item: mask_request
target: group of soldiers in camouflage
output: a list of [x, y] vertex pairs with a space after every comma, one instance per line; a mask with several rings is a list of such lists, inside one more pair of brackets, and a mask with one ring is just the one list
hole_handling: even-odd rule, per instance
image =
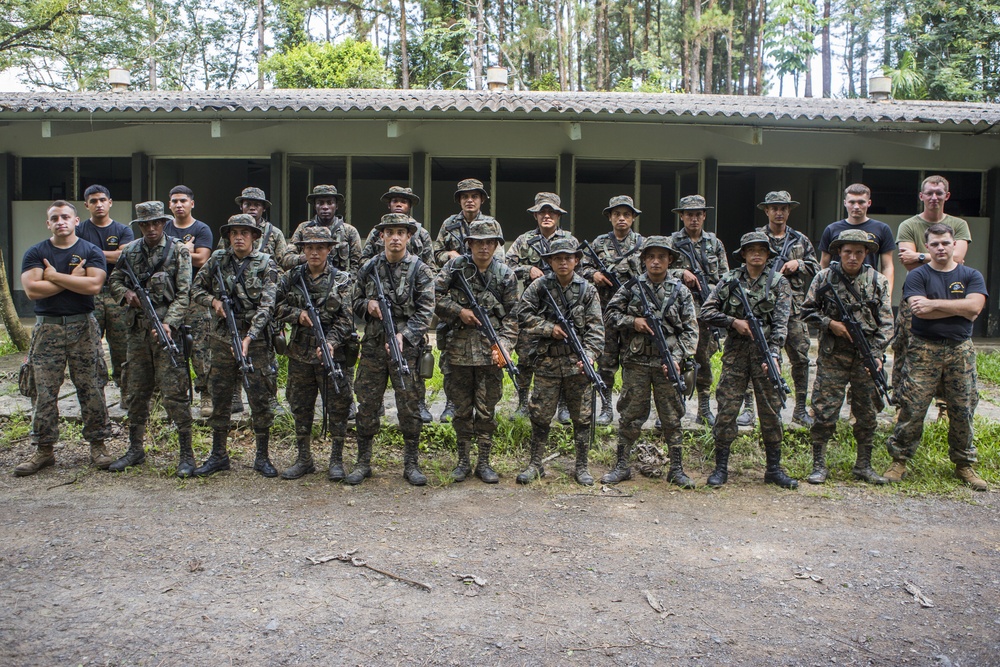
[[[594, 424], [613, 421], [611, 391], [619, 367], [622, 371], [616, 464], [600, 481], [610, 485], [630, 479], [635, 457], [641, 472], [689, 489], [696, 484], [683, 470], [681, 439], [687, 389], [698, 392], [697, 420], [712, 429], [716, 464], [706, 483], [715, 488], [727, 483], [730, 450], [742, 420], [756, 408], [766, 459], [765, 481], [792, 490], [799, 485], [781, 467], [783, 393], [791, 391], [779, 376], [782, 349], [789, 358], [795, 397], [793, 420], [811, 429], [815, 467], [807, 480], [818, 485], [829, 477], [825, 457], [849, 383], [857, 449], [855, 477], [876, 484], [902, 480], [920, 437], [923, 414], [936, 392], [946, 403], [951, 422], [950, 445], [959, 478], [975, 489], [987, 488], [974, 472], [971, 421], [975, 406], [975, 356], [969, 338], [986, 294], [981, 275], [963, 266], [962, 228], [942, 219], [948, 182], [934, 176], [921, 187], [926, 211], [903, 225], [923, 226], [928, 255], [900, 243], [900, 255], [910, 272], [896, 329], [895, 397], [900, 419], [887, 447], [895, 460], [884, 477], [871, 468], [875, 418], [883, 406], [877, 380], [893, 330], [890, 271], [876, 269], [890, 251], [866, 214], [871, 194], [863, 185], [847, 188], [845, 228], [821, 243], [821, 262], [808, 238], [788, 226], [789, 213], [797, 204], [786, 191], [769, 192], [760, 204], [768, 224], [742, 236], [732, 270], [721, 240], [703, 228], [710, 207], [700, 195], [684, 196], [676, 209], [683, 227], [669, 236], [642, 236], [632, 229], [641, 212], [627, 195], [613, 197], [604, 211], [612, 230], [583, 245], [559, 224], [566, 211], [556, 193], [538, 192], [530, 209], [537, 227], [519, 236], [505, 254], [502, 226], [481, 210], [489, 197], [480, 180], [462, 180], [454, 193], [460, 212], [444, 221], [435, 240], [410, 214], [420, 198], [408, 188], [393, 186], [382, 198], [389, 208], [363, 245], [357, 230], [337, 214], [345, 199], [332, 185], [317, 185], [308, 196], [316, 217], [299, 225], [288, 240], [265, 216], [271, 204], [259, 188], [248, 188], [235, 200], [242, 212], [229, 218], [214, 252], [209, 227], [193, 218], [194, 194], [183, 185], [171, 190], [170, 216], [159, 201], [136, 205], [139, 239], [109, 217], [110, 193], [96, 185], [84, 195], [93, 218], [80, 226], [96, 243], [76, 239], [76, 209], [58, 201], [47, 212], [52, 238], [26, 253], [22, 280], [38, 314], [31, 355], [36, 391], [32, 438], [37, 453], [14, 471], [24, 476], [53, 463], [52, 446], [58, 435], [55, 399], [67, 362], [79, 395], [93, 464], [116, 472], [142, 463], [151, 397], [158, 391], [179, 440], [178, 477], [205, 476], [230, 468], [227, 443], [232, 412], [243, 408], [240, 389], [246, 388], [256, 443], [255, 470], [267, 478], [279, 475], [269, 457], [270, 431], [278, 408], [276, 350], [289, 358], [286, 396], [295, 424], [297, 458], [280, 476], [293, 480], [316, 471], [311, 442], [317, 395], [332, 435], [328, 479], [357, 485], [371, 475], [372, 447], [387, 385], [392, 384], [404, 446], [404, 478], [412, 485], [427, 484], [418, 462], [420, 427], [432, 419], [426, 405], [424, 380], [434, 371], [427, 336], [435, 313], [446, 404], [442, 419], [452, 419], [459, 447], [454, 481], [474, 475], [488, 484], [500, 481], [489, 461], [505, 365], [516, 350], [519, 412], [531, 418], [530, 462], [515, 480], [523, 485], [541, 478], [552, 418], [572, 424], [578, 484], [595, 483], [587, 464]], [[107, 331], [115, 381], [121, 386], [129, 417], [129, 449], [114, 461], [103, 446], [109, 430], [99, 342]], [[209, 459], [196, 468], [192, 447], [189, 357], [213, 438]], [[820, 331], [812, 416], [807, 412], [809, 325]], [[636, 444], [653, 403], [665, 448]], [[342, 459], [348, 421], [357, 413], [357, 460], [349, 474]], [[711, 359], [724, 334], [726, 338], [713, 415]], [[872, 355], [867, 359], [850, 332], [862, 332]], [[355, 318], [365, 323], [359, 350]], [[156, 330], [147, 303], [163, 325]]]

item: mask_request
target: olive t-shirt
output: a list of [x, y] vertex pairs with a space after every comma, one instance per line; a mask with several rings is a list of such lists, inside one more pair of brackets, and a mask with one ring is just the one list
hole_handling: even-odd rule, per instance
[[[933, 224], [925, 221], [918, 215], [901, 222], [898, 228], [896, 240], [897, 244], [901, 242], [909, 242], [914, 244], [917, 253], [927, 253], [924, 241], [925, 230]], [[972, 238], [968, 223], [963, 219], [946, 214], [940, 222], [954, 229], [954, 237], [956, 241], [963, 240], [971, 244]]]

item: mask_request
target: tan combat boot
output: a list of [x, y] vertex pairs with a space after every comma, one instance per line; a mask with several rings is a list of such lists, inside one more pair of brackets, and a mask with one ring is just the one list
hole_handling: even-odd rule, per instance
[[898, 483], [906, 476], [906, 461], [902, 460], [894, 460], [893, 462], [883, 475], [890, 483]]
[[52, 444], [43, 445], [39, 444], [31, 458], [17, 465], [14, 471], [16, 476], [28, 476], [36, 473], [43, 468], [54, 465], [55, 461]]
[[202, 391], [200, 403], [200, 417], [207, 419], [213, 416], [214, 408], [212, 397], [207, 391]]
[[90, 442], [90, 460], [92, 465], [101, 470], [107, 470], [115, 460], [109, 453], [106, 448], [103, 440]]
[[988, 491], [988, 486], [986, 482], [977, 475], [971, 465], [965, 464], [956, 465], [955, 476], [966, 485], [975, 491], [983, 492]]

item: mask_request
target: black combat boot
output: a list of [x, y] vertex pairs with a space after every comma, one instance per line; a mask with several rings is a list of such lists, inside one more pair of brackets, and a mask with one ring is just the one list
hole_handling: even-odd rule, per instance
[[813, 424], [814, 420], [809, 414], [806, 407], [807, 396], [805, 391], [796, 393], [796, 401], [792, 416], [792, 421], [797, 423], [809, 429]]
[[518, 390], [518, 406], [514, 414], [520, 417], [529, 417], [529, 389], [526, 385], [522, 385]]
[[195, 477], [205, 477], [220, 471], [225, 471], [230, 469], [230, 460], [227, 449], [227, 443], [228, 431], [225, 429], [213, 429], [213, 437], [212, 450], [208, 459], [199, 467], [192, 472]]
[[545, 472], [541, 462], [544, 450], [548, 437], [548, 429], [543, 433], [539, 433], [537, 437], [532, 437], [531, 444], [530, 459], [527, 468], [516, 476], [516, 483], [524, 485], [540, 479], [545, 476]]
[[124, 455], [109, 465], [107, 469], [110, 472], [122, 472], [128, 467], [140, 465], [145, 462], [145, 453], [143, 444], [146, 431], [146, 424], [130, 424], [129, 429], [129, 447]]
[[586, 436], [578, 436], [575, 440], [576, 459], [574, 477], [578, 484], [591, 487], [594, 483], [594, 479], [588, 468], [589, 444], [589, 428]]
[[744, 396], [744, 400], [742, 405], [743, 409], [737, 419], [737, 426], [742, 427], [746, 427], [753, 426], [756, 417], [754, 395], [752, 391], [748, 388]]
[[179, 448], [179, 461], [176, 472], [176, 476], [180, 478], [188, 478], [193, 475], [195, 468], [195, 463], [192, 442], [192, 432], [189, 428], [188, 430], [182, 430], [178, 432]]
[[684, 489], [693, 489], [697, 486], [685, 473], [682, 466], [682, 448], [679, 446], [669, 446], [669, 455], [670, 465], [667, 477], [668, 481]]
[[709, 427], [714, 427], [716, 420], [715, 415], [712, 413], [710, 405], [710, 390], [698, 390], [698, 418], [701, 423]]
[[311, 434], [296, 435], [297, 458], [294, 464], [281, 473], [282, 478], [288, 480], [298, 479], [307, 474], [315, 473], [316, 469], [311, 451]]
[[813, 469], [810, 475], [807, 476], [806, 481], [811, 484], [824, 484], [828, 476], [828, 470], [825, 459], [826, 447], [826, 443], [814, 440], [812, 444], [813, 456]]
[[433, 422], [433, 417], [426, 405], [426, 400], [423, 396], [418, 403], [418, 410], [421, 421], [425, 424]]
[[263, 476], [269, 478], [276, 477], [278, 473], [269, 458], [269, 430], [255, 431], [256, 447], [256, 454], [253, 469], [258, 472]]
[[560, 391], [555, 418], [558, 423], [564, 425], [568, 425], [572, 423], [571, 416], [564, 395]]
[[452, 479], [456, 482], [461, 482], [465, 480], [472, 471], [470, 460], [470, 442], [459, 442], [457, 446], [458, 454], [458, 464], [451, 474]]
[[330, 459], [328, 471], [328, 480], [334, 482], [339, 482], [345, 480], [345, 472], [342, 459], [343, 454], [344, 440], [344, 436], [335, 436], [332, 438]]
[[354, 468], [351, 473], [344, 478], [344, 483], [351, 485], [356, 485], [360, 484], [367, 478], [371, 477], [372, 439], [369, 437], [364, 437], [359, 435], [357, 439], [358, 445], [357, 460]]
[[890, 481], [885, 477], [879, 475], [871, 466], [872, 445], [863, 445], [859, 443], [857, 446], [857, 459], [852, 471], [855, 478], [865, 481], [871, 484], [880, 485], [886, 484]]
[[439, 422], [449, 422], [453, 420], [455, 415], [455, 406], [450, 398], [446, 398], [446, 403], [445, 407], [439, 417]]
[[236, 414], [244, 412], [244, 406], [241, 393], [242, 391], [242, 385], [237, 384], [231, 403], [231, 414]]
[[614, 484], [631, 479], [632, 473], [630, 463], [633, 443], [627, 442], [620, 434], [617, 449], [617, 458], [615, 467], [600, 478], [601, 484]]
[[479, 437], [477, 465], [474, 472], [475, 476], [485, 483], [490, 484], [497, 484], [500, 478], [490, 465], [490, 458], [493, 442], [491, 438], [482, 435]]
[[612, 391], [615, 373], [601, 373], [600, 376], [608, 388], [607, 399], [601, 397], [602, 405], [601, 411], [596, 419], [596, 423], [600, 425], [609, 425], [613, 422]]
[[427, 483], [427, 479], [420, 469], [418, 463], [418, 436], [404, 437], [404, 467], [403, 476], [412, 486], [422, 486]]
[[777, 485], [786, 489], [798, 489], [798, 480], [790, 478], [780, 466], [781, 456], [781, 444], [775, 444], [765, 445], [766, 463], [766, 469], [764, 479], [765, 483]]
[[709, 487], [717, 488], [723, 486], [728, 480], [728, 463], [730, 455], [730, 443], [722, 443], [716, 442], [715, 451], [716, 466], [713, 472], [709, 476], [706, 483]]

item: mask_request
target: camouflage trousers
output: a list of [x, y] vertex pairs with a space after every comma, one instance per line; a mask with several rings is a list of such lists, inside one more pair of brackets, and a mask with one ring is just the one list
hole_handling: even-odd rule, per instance
[[718, 412], [712, 435], [717, 442], [728, 446], [738, 434], [737, 418], [746, 391], [752, 383], [760, 424], [762, 440], [765, 445], [781, 444], [782, 438], [782, 426], [779, 413], [780, 401], [776, 390], [772, 387], [762, 366], [763, 361], [751, 339], [733, 334], [727, 337], [725, 349], [722, 358], [722, 369], [716, 392]]
[[120, 389], [123, 397], [127, 396], [127, 388], [124, 383], [123, 368], [127, 358], [128, 340], [128, 330], [125, 319], [126, 307], [116, 303], [106, 286], [95, 298], [95, 309], [94, 313], [101, 335], [107, 339], [110, 352], [112, 377]]
[[[185, 314], [184, 324], [190, 327], [192, 340], [191, 366], [195, 375], [194, 385], [196, 390], [200, 392], [205, 391], [208, 387], [213, 345], [209, 341], [209, 334], [212, 322], [209, 309], [192, 302]], [[228, 356], [232, 356], [231, 351]]]
[[811, 437], [814, 443], [826, 443], [833, 436], [845, 397], [846, 386], [850, 384], [851, 411], [854, 418], [853, 432], [858, 446], [871, 446], [876, 427], [876, 417], [882, 406], [873, 381], [851, 343], [837, 339], [831, 352], [819, 352], [816, 377], [812, 390], [812, 404], [815, 422], [811, 428]]
[[719, 348], [714, 338], [711, 327], [699, 321], [699, 335], [697, 348], [694, 357], [696, 362], [699, 366], [696, 379], [696, 386], [699, 393], [710, 391], [713, 378], [712, 373], [711, 358]]
[[796, 316], [792, 316], [788, 322], [788, 330], [784, 350], [789, 360], [794, 391], [796, 396], [808, 394], [810, 333], [807, 325]]
[[322, 395], [330, 431], [333, 436], [342, 438], [346, 435], [348, 411], [353, 397], [348, 379], [348, 371], [354, 370], [344, 367], [344, 377], [336, 383], [339, 393], [335, 390], [333, 380], [328, 378], [322, 364], [307, 363], [288, 357], [288, 376], [285, 395], [294, 418], [296, 435], [311, 435], [314, 419], [317, 395]]
[[589, 439], [592, 408], [593, 387], [582, 374], [563, 377], [536, 374], [529, 402], [529, 412], [534, 436], [547, 438], [551, 421], [556, 411], [560, 396], [565, 399], [573, 425], [575, 440]]
[[[252, 341], [248, 350], [254, 369], [248, 378], [250, 387], [246, 393], [251, 410], [251, 421], [254, 431], [269, 430], [273, 423], [272, 399], [276, 396], [277, 382], [277, 365], [270, 339]], [[214, 405], [213, 416], [207, 421], [213, 429], [228, 429], [231, 415], [232, 398], [237, 387], [242, 385], [242, 376], [238, 369], [229, 341], [211, 336], [209, 340], [212, 363], [207, 379], [208, 388]]]
[[449, 375], [445, 376], [445, 389], [447, 394], [455, 404], [455, 415], [452, 421], [458, 443], [470, 443], [476, 438], [480, 443], [490, 440], [497, 427], [495, 416], [495, 408], [502, 395], [503, 371], [495, 365], [468, 366], [451, 364]]
[[666, 377], [661, 367], [628, 363], [623, 366], [621, 395], [617, 403], [617, 409], [620, 415], [619, 424], [619, 435], [621, 439], [630, 444], [634, 443], [640, 435], [642, 426], [650, 416], [651, 397], [655, 404], [662, 426], [661, 434], [664, 441], [668, 446], [680, 445], [682, 441], [681, 419], [684, 413], [684, 409], [674, 386]]
[[356, 421], [358, 437], [373, 438], [380, 428], [378, 412], [389, 381], [394, 391], [399, 427], [405, 439], [419, 437], [422, 427], [418, 406], [420, 396], [418, 384], [415, 380], [419, 357], [423, 349], [404, 344], [403, 355], [412, 373], [401, 381], [399, 372], [391, 362], [381, 338], [362, 341], [362, 348], [354, 385], [358, 403]]
[[145, 425], [150, 417], [150, 402], [155, 388], [159, 388], [166, 413], [178, 430], [190, 430], [192, 422], [190, 403], [190, 373], [186, 360], [179, 359], [179, 367], [172, 366], [169, 355], [156, 341], [155, 337], [143, 326], [139, 326], [129, 333], [127, 362], [124, 369], [127, 385], [126, 402], [130, 424]]
[[606, 329], [604, 350], [597, 360], [598, 368], [598, 372], [602, 375], [608, 375], [613, 376], [618, 370], [620, 366], [620, 356], [621, 338], [620, 333], [616, 330]]
[[940, 383], [943, 388], [943, 398], [947, 401], [949, 425], [948, 432], [949, 458], [955, 464], [976, 463], [977, 455], [973, 440], [973, 414], [978, 401], [976, 355], [972, 341], [931, 341], [911, 334], [902, 383], [894, 389], [899, 408], [896, 425], [887, 442], [887, 449], [895, 460], [908, 460], [913, 457], [921, 440], [925, 415]]
[[85, 319], [64, 324], [36, 324], [33, 330], [29, 353], [34, 373], [37, 395], [34, 401], [30, 438], [33, 445], [55, 444], [59, 438], [59, 422], [58, 405], [59, 391], [65, 380], [67, 365], [71, 381], [75, 387], [83, 421], [83, 438], [90, 442], [109, 439], [111, 430], [103, 388], [107, 381], [107, 369], [96, 321], [92, 316]]
[[894, 326], [894, 332], [891, 347], [893, 354], [893, 365], [891, 377], [891, 387], [896, 388], [902, 386], [907, 353], [909, 346], [912, 315], [908, 302], [904, 299], [900, 303]]

